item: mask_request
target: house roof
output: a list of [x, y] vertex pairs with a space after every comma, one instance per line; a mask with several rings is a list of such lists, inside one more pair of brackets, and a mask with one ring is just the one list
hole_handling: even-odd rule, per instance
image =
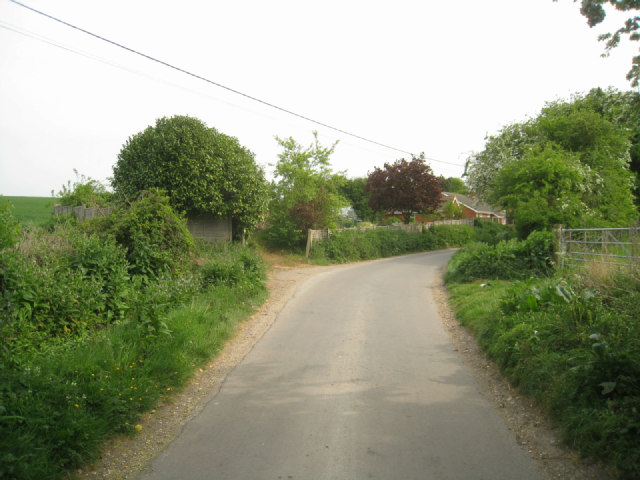
[[499, 216], [506, 216], [506, 212], [493, 207], [474, 196], [457, 193], [446, 192], [442, 192], [443, 198], [443, 203], [447, 203], [451, 201], [455, 201], [478, 213], [485, 214], [491, 214]]

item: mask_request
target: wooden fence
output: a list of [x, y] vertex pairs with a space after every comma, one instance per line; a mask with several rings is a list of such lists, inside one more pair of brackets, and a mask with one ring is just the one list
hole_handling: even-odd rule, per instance
[[463, 219], [461, 220], [445, 220], [423, 223], [417, 223], [405, 224], [397, 223], [390, 226], [379, 226], [355, 227], [339, 229], [308, 230], [306, 250], [306, 256], [308, 257], [314, 244], [330, 237], [335, 233], [344, 231], [355, 230], [385, 229], [396, 230], [403, 230], [412, 233], [420, 233], [435, 226], [444, 225], [474, 225], [474, 219]]
[[556, 225], [555, 234], [557, 264], [561, 266], [584, 266], [590, 263], [597, 263], [620, 266], [633, 266], [640, 267], [640, 227], [620, 228], [600, 228], [566, 229]]

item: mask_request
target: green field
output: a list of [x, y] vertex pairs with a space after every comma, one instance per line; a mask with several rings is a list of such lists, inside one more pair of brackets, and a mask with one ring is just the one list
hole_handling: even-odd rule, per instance
[[4, 199], [10, 202], [14, 206], [13, 215], [23, 224], [33, 224], [38, 225], [42, 224], [50, 219], [53, 209], [55, 198], [49, 197], [5, 196], [0, 196], [0, 199]]

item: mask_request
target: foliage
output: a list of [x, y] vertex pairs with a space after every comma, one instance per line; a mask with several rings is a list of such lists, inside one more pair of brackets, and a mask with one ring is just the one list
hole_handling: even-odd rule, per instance
[[426, 162], [423, 153], [419, 157], [415, 157], [409, 162], [404, 159], [398, 160], [392, 164], [385, 163], [383, 170], [377, 167], [369, 174], [366, 189], [369, 195], [371, 208], [375, 210], [383, 210], [390, 214], [401, 212], [405, 223], [409, 223], [413, 213], [432, 213], [439, 207], [441, 196], [441, 181], [433, 175], [431, 168]]
[[[164, 272], [143, 282], [141, 276], [129, 276], [125, 250], [109, 235], [100, 237], [81, 232], [78, 226], [58, 226], [53, 232], [37, 229], [23, 232], [16, 248], [0, 252], [0, 433], [0, 478], [63, 478], [67, 470], [97, 457], [102, 442], [114, 432], [131, 433], [141, 413], [153, 407], [159, 398], [175, 390], [221, 347], [234, 330], [234, 326], [265, 298], [264, 267], [258, 256], [246, 247], [222, 244], [198, 244], [194, 270]], [[211, 278], [211, 265], [226, 265], [231, 272], [241, 269], [241, 275]]]
[[197, 118], [185, 116], [157, 119], [154, 127], [150, 126], [128, 139], [119, 154], [112, 181], [115, 191], [121, 198], [135, 198], [141, 191], [158, 188], [166, 191], [175, 210], [190, 213], [207, 213], [221, 216], [232, 215], [236, 233], [252, 229], [262, 220], [268, 197], [268, 191], [262, 169], [255, 163], [253, 153], [240, 145], [237, 139], [223, 134], [213, 128], [209, 128]]
[[[629, 35], [629, 39], [633, 41], [640, 41], [640, 18], [637, 14], [640, 7], [638, 0], [582, 0], [581, 13], [587, 20], [590, 27], [597, 25], [604, 21], [606, 14], [603, 4], [610, 3], [616, 10], [623, 11], [635, 11], [636, 15], [631, 17], [625, 21], [624, 26], [620, 28], [613, 33], [607, 33], [599, 36], [599, 41], [606, 41], [606, 45], [605, 49], [607, 54], [613, 49], [619, 45], [622, 35]], [[632, 66], [626, 77], [631, 83], [632, 87], [638, 87], [640, 79], [640, 55], [632, 58]]]
[[318, 262], [343, 263], [353, 261], [366, 260], [445, 248], [462, 246], [469, 242], [472, 236], [472, 228], [466, 225], [444, 225], [430, 228], [421, 233], [411, 233], [403, 230], [383, 229], [360, 229], [337, 232], [329, 238], [313, 245], [312, 258]]
[[324, 148], [319, 142], [317, 132], [314, 132], [314, 143], [305, 149], [291, 137], [285, 139], [275, 138], [283, 149], [274, 170], [275, 178], [269, 212], [269, 226], [265, 236], [271, 246], [294, 249], [304, 246], [308, 229], [322, 229], [334, 226], [339, 216], [340, 208], [349, 204], [338, 192], [338, 186], [344, 177], [331, 174], [330, 157], [334, 151], [336, 144]]
[[60, 228], [52, 233], [41, 231], [25, 232], [17, 249], [3, 251], [0, 255], [0, 341], [7, 348], [19, 350], [36, 348], [47, 338], [61, 338], [69, 336], [80, 336], [88, 331], [102, 326], [122, 316], [126, 310], [130, 293], [125, 253], [113, 240], [84, 235], [64, 228]]
[[638, 416], [640, 405], [640, 353], [638, 346], [640, 331], [637, 320], [640, 290], [637, 273], [616, 276], [595, 286], [592, 279], [581, 277], [534, 279], [509, 285], [494, 281], [483, 287], [478, 284], [450, 284], [449, 288], [457, 318], [472, 329], [487, 352], [499, 365], [512, 384], [525, 394], [532, 396], [556, 421], [562, 432], [564, 442], [584, 455], [601, 459], [617, 468], [621, 478], [635, 478], [640, 467], [640, 422]]
[[366, 188], [367, 178], [356, 178], [350, 179], [344, 178], [340, 179], [338, 176], [338, 193], [348, 200], [350, 204], [354, 209], [358, 218], [363, 221], [367, 221], [374, 222], [379, 215], [369, 206], [369, 197]]
[[380, 227], [381, 226], [389, 226], [393, 225], [397, 223], [403, 223], [402, 219], [399, 218], [394, 216], [390, 216], [379, 222]]
[[633, 203], [633, 174], [629, 168], [630, 154], [633, 150], [630, 140], [640, 139], [636, 122], [639, 114], [636, 96], [619, 94], [614, 91], [593, 90], [586, 96], [576, 96], [569, 102], [560, 101], [547, 104], [538, 117], [524, 123], [507, 126], [496, 136], [488, 138], [484, 150], [469, 159], [466, 172], [470, 186], [491, 203], [505, 205], [512, 214], [521, 239], [535, 229], [549, 229], [554, 223], [563, 223], [569, 226], [627, 226], [635, 221], [638, 213]]
[[193, 239], [187, 227], [185, 218], [176, 213], [170, 205], [168, 197], [161, 190], [143, 191], [127, 208], [120, 209], [105, 219], [97, 218], [83, 225], [86, 230], [98, 233], [104, 237], [113, 236], [118, 244], [124, 247], [131, 275], [156, 276], [165, 271], [184, 268], [193, 245]]
[[80, 175], [75, 168], [74, 172], [76, 179], [73, 183], [69, 180], [66, 185], [62, 186], [61, 190], [57, 193], [58, 201], [61, 205], [74, 206], [103, 207], [113, 202], [113, 194], [107, 190], [106, 186], [96, 180]]
[[533, 276], [542, 276], [551, 274], [553, 270], [552, 256], [553, 252], [553, 241], [552, 234], [548, 232], [532, 232], [525, 241], [518, 241], [514, 239], [506, 241], [501, 241], [494, 245], [483, 243], [472, 243], [454, 254], [449, 263], [445, 275], [445, 282], [468, 282], [479, 279], [521, 279]]
[[450, 201], [443, 206], [443, 210], [444, 218], [449, 219], [459, 219], [463, 218], [464, 214], [464, 207], [461, 205], [452, 201]]
[[505, 225], [486, 219], [474, 218], [473, 239], [476, 242], [481, 242], [494, 245], [502, 241], [510, 240], [515, 237], [513, 225]]
[[19, 228], [18, 223], [13, 214], [13, 205], [0, 196], [0, 253], [3, 249], [12, 247], [17, 241], [19, 233]]
[[450, 177], [446, 178], [443, 176], [439, 176], [439, 179], [442, 183], [442, 190], [445, 192], [465, 194], [469, 193], [469, 189], [462, 179], [455, 177]]

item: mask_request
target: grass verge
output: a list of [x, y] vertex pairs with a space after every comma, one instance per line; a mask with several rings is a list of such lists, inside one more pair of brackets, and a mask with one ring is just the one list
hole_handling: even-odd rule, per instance
[[486, 283], [449, 283], [450, 301], [459, 321], [472, 329], [482, 347], [499, 366], [509, 381], [523, 393], [533, 398], [549, 413], [561, 430], [564, 443], [586, 456], [599, 459], [615, 467], [623, 479], [636, 478], [640, 467], [640, 319], [640, 281], [637, 276], [625, 274], [595, 284], [590, 277], [545, 278], [516, 282], [493, 281]]
[[[144, 305], [144, 315], [128, 315], [102, 328], [92, 330], [67, 338], [58, 338], [31, 348], [9, 350], [9, 344], [0, 344], [4, 351], [0, 358], [0, 478], [15, 479], [60, 479], [68, 469], [76, 468], [98, 456], [103, 440], [115, 433], [136, 433], [136, 421], [143, 412], [154, 407], [160, 397], [170, 394], [181, 387], [197, 368], [205, 363], [219, 351], [241, 321], [266, 299], [267, 293], [264, 283], [264, 267], [258, 257], [248, 249], [235, 245], [201, 246], [202, 257], [197, 272], [198, 284], [204, 286], [166, 309], [158, 301], [167, 295], [163, 290], [176, 288], [161, 282], [154, 284], [139, 294]], [[158, 326], [144, 319], [157, 318]]]

